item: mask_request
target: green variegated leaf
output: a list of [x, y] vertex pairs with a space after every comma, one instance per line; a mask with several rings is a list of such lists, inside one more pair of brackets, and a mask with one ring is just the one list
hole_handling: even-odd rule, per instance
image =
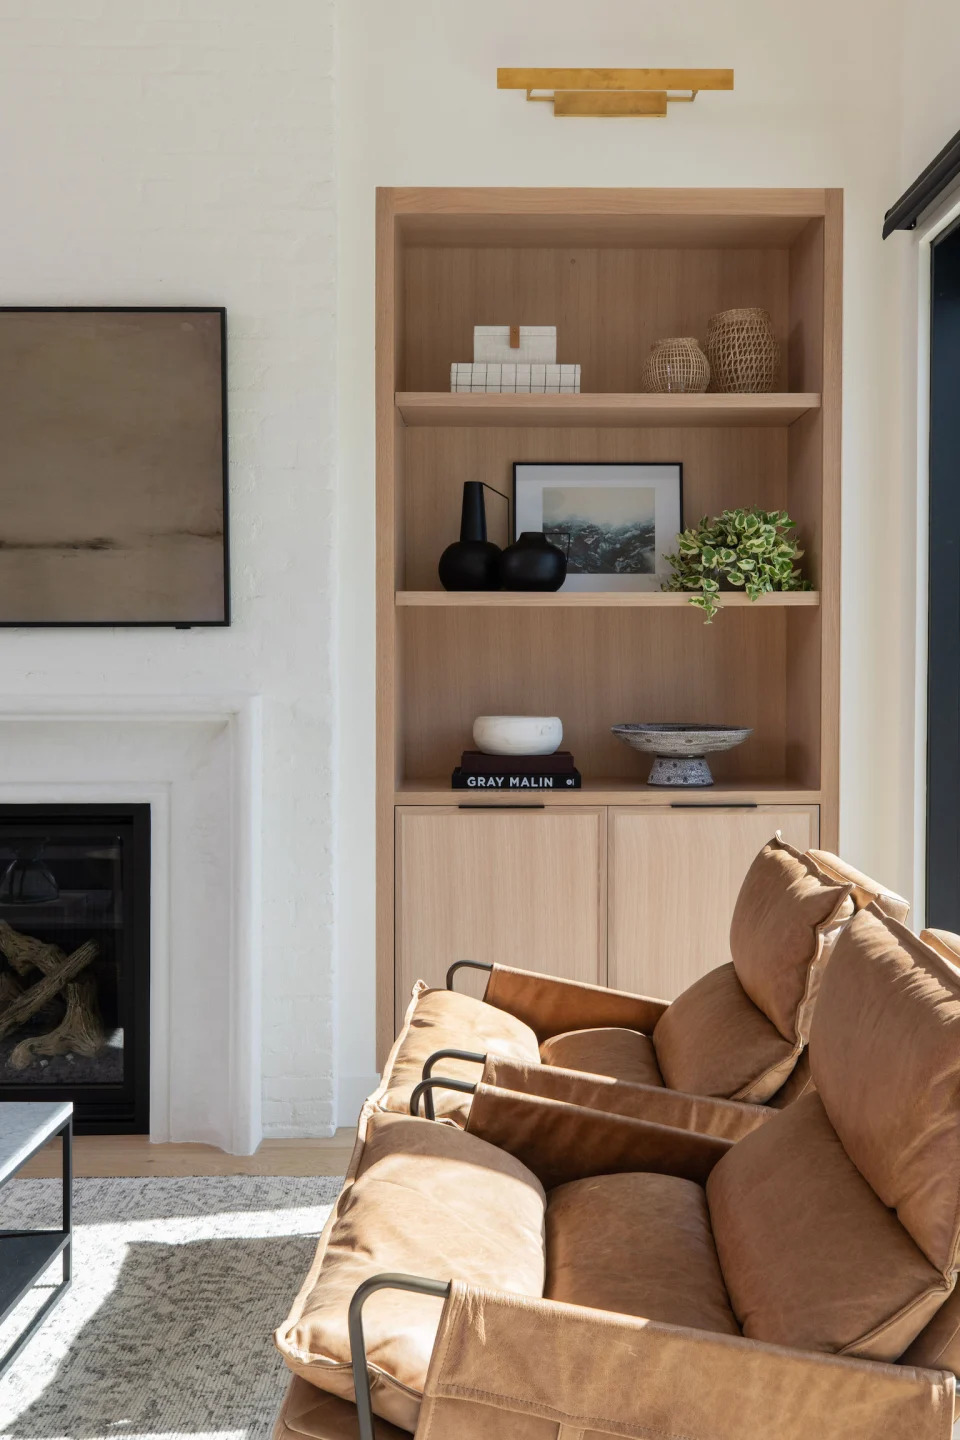
[[662, 586], [667, 590], [688, 592], [691, 603], [702, 609], [709, 624], [719, 607], [717, 600], [723, 582], [744, 589], [751, 601], [775, 590], [810, 590], [810, 583], [804, 579], [797, 563], [804, 553], [795, 541], [795, 525], [786, 511], [756, 508], [728, 510], [711, 520], [703, 516], [696, 528], [687, 528], [677, 538], [677, 553], [666, 557], [673, 571]]

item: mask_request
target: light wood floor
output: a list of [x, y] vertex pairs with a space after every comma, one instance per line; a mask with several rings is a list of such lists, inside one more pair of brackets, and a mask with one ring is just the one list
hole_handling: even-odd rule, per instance
[[[354, 1145], [355, 1131], [346, 1127], [327, 1139], [287, 1139], [265, 1140], [254, 1156], [240, 1157], [228, 1155], [215, 1147], [197, 1144], [151, 1144], [145, 1136], [77, 1136], [73, 1142], [74, 1172], [77, 1177], [196, 1176], [253, 1175], [280, 1176], [335, 1176], [344, 1174]], [[51, 1177], [60, 1175], [60, 1141], [55, 1139], [17, 1173], [25, 1177]]]

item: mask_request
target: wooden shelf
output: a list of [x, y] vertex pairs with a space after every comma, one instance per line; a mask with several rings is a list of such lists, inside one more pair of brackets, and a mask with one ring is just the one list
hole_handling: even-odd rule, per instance
[[[581, 609], [614, 608], [674, 609], [686, 607], [696, 614], [698, 608], [689, 605], [690, 595], [682, 592], [647, 591], [643, 592], [616, 591], [570, 592], [463, 591], [422, 590], [396, 592], [396, 605], [401, 608], [504, 608], [547, 609], [568, 608]], [[816, 591], [772, 593], [751, 602], [743, 592], [724, 592], [719, 598], [721, 608], [749, 609], [819, 607], [821, 595]]]
[[720, 394], [660, 395], [625, 393], [582, 393], [578, 395], [454, 394], [443, 392], [396, 392], [396, 405], [406, 426], [531, 426], [714, 427], [789, 426], [806, 414], [820, 408], [819, 393], [763, 394], [756, 395]]
[[[837, 846], [838, 765], [842, 198], [836, 190], [426, 189], [379, 191], [377, 250], [377, 1053], [385, 1058], [417, 975], [440, 985], [451, 957], [460, 953], [669, 999], [728, 956], [728, 931], [739, 883], [759, 848], [777, 828], [798, 848]], [[729, 507], [787, 511], [796, 523], [813, 591], [772, 594], [752, 604], [741, 590], [722, 593], [717, 623], [708, 626], [689, 593], [618, 590], [618, 577], [598, 578], [596, 590], [447, 592], [438, 588], [437, 560], [460, 530], [462, 482], [479, 479], [506, 496], [517, 464], [614, 465], [668, 463], [683, 466], [683, 518], [688, 525]], [[768, 312], [781, 350], [773, 394], [650, 395], [636, 392], [650, 348], [661, 336], [705, 334], [712, 315], [746, 305]], [[581, 790], [452, 790], [451, 774], [478, 714], [558, 714], [585, 781]], [[556, 325], [560, 361], [580, 363], [587, 390], [577, 395], [450, 394], [450, 361], [472, 354], [473, 326], [507, 322]], [[639, 718], [736, 722], [753, 730], [747, 745], [714, 758], [715, 785], [702, 789], [650, 788], [651, 758], [628, 750], [611, 732], [611, 723]], [[507, 544], [508, 507], [488, 495], [490, 539]]]
[[395, 791], [395, 803], [403, 805], [548, 805], [575, 806], [618, 805], [698, 805], [702, 806], [790, 804], [805, 805], [820, 803], [820, 791], [788, 781], [769, 781], [733, 784], [717, 782], [711, 787], [699, 789], [652, 788], [640, 778], [646, 772], [639, 763], [637, 777], [584, 781], [581, 790], [561, 791], [513, 791], [452, 790], [449, 780], [429, 778], [404, 782]]

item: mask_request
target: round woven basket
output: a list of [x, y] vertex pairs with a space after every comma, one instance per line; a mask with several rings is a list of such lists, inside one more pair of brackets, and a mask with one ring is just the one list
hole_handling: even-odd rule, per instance
[[695, 337], [672, 337], [654, 342], [644, 365], [641, 380], [642, 391], [646, 393], [701, 393], [707, 390], [711, 373], [710, 364]]
[[708, 322], [706, 345], [715, 390], [726, 393], [767, 393], [774, 390], [778, 375], [780, 351], [769, 313], [760, 308], [749, 307], [728, 310], [714, 315]]

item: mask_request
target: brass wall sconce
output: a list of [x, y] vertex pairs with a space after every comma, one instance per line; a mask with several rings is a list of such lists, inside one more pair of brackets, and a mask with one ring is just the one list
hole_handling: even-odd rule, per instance
[[734, 73], [732, 69], [589, 69], [499, 68], [497, 74], [498, 89], [525, 89], [527, 101], [553, 101], [555, 116], [630, 117], [665, 117], [670, 102], [692, 102], [700, 90], [734, 90]]

